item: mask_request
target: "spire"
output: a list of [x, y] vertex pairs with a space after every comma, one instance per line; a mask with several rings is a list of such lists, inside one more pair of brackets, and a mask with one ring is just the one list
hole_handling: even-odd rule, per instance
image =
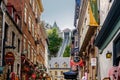
[[53, 27], [60, 28], [58, 27], [56, 22], [54, 22]]
[[56, 22], [56, 20], [53, 25], [53, 28], [55, 28], [59, 31], [57, 32], [60, 32], [60, 30]]

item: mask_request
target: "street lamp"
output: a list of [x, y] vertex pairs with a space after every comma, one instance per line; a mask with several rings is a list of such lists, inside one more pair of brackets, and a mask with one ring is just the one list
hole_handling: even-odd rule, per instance
[[108, 58], [108, 59], [112, 57], [112, 52], [109, 52], [109, 50], [106, 54], [106, 58]]

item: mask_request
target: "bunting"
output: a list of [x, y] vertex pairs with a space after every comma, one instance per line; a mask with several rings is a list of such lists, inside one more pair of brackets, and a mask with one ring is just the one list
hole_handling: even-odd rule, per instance
[[98, 25], [98, 11], [97, 4], [97, 0], [90, 0], [89, 6], [89, 10], [90, 22], [90, 26], [94, 26], [97, 27]]

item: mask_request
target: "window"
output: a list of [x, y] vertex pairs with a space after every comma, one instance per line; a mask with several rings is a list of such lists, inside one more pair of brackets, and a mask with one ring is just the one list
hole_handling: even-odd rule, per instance
[[20, 65], [18, 63], [17, 65], [17, 75], [19, 75], [19, 69]]
[[76, 40], [76, 48], [78, 44], [78, 43]]
[[24, 12], [24, 21], [26, 24], [27, 18], [27, 7], [25, 3]]
[[55, 71], [55, 75], [57, 75], [57, 71]]
[[63, 64], [63, 68], [67, 68], [67, 65], [65, 61]]
[[57, 63], [57, 61], [54, 65], [55, 68], [58, 68], [59, 66]]
[[61, 75], [63, 75], [63, 71], [61, 71]]
[[35, 14], [36, 19], [37, 17], [38, 9], [36, 5]]
[[34, 0], [30, 0], [30, 4], [32, 5], [32, 1]]
[[25, 51], [26, 49], [26, 39], [24, 37], [24, 42], [23, 47]]
[[8, 37], [7, 38], [8, 34], [8, 26], [5, 22], [5, 41], [7, 41]]
[[33, 6], [32, 7], [34, 12], [35, 8], [35, 0], [33, 0]]
[[33, 63], [36, 63], [36, 54], [34, 50], [34, 59]]
[[31, 33], [31, 17], [29, 15], [28, 22], [28, 29]]
[[38, 30], [34, 31], [34, 39], [37, 40], [37, 36], [36, 31]]
[[18, 52], [20, 52], [20, 39], [18, 39]]
[[14, 46], [15, 38], [15, 34], [16, 33], [12, 32], [12, 46]]
[[33, 53], [33, 49], [32, 48], [31, 57], [32, 62], [34, 62], [33, 57], [34, 57]]
[[34, 24], [32, 24], [32, 34], [34, 38], [34, 32], [35, 34], [34, 29]]
[[30, 45], [28, 43], [28, 59], [30, 59]]

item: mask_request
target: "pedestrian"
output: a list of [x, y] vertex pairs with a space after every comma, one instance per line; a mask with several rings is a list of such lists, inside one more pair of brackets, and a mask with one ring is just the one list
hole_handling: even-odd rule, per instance
[[15, 73], [13, 72], [11, 72], [9, 78], [10, 76], [10, 80], [15, 80]]
[[109, 69], [108, 76], [111, 80], [120, 80], [120, 56], [118, 57], [117, 57], [115, 62], [114, 66], [113, 66]]

